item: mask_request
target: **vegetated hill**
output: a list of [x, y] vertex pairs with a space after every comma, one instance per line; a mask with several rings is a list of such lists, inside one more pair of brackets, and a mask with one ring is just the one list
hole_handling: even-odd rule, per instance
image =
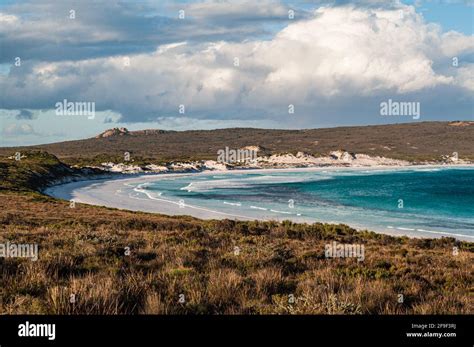
[[62, 163], [55, 157], [47, 153], [41, 152], [28, 151], [26, 155], [22, 155], [17, 161], [14, 157], [0, 158], [0, 190], [11, 190], [15, 191], [28, 190], [35, 190], [45, 185], [51, 180], [69, 175], [73, 175], [74, 170]]
[[352, 152], [414, 161], [439, 160], [444, 156], [457, 152], [460, 158], [474, 160], [474, 122], [423, 122], [416, 123], [300, 130], [276, 130], [245, 128], [238, 128], [210, 130], [176, 131], [150, 130], [132, 131], [116, 129], [108, 132], [106, 137], [100, 136], [89, 139], [34, 146], [10, 148], [0, 148], [0, 155], [10, 155], [16, 151], [31, 149], [40, 149], [55, 155], [64, 162], [71, 164], [91, 164], [109, 160], [117, 162], [123, 161], [124, 152], [129, 152], [134, 161], [151, 162], [165, 162], [176, 160], [216, 159], [217, 151], [226, 147], [233, 149], [249, 146], [259, 146], [264, 149], [263, 154], [303, 151], [317, 156], [324, 155], [333, 150], [342, 149]]
[[13, 191], [36, 191], [58, 180], [68, 178], [72, 179], [83, 174], [99, 174], [101, 170], [89, 169], [82, 169], [72, 168], [58, 160], [55, 156], [45, 152], [39, 151], [30, 151], [22, 151], [18, 161], [15, 156], [5, 157], [0, 157], [0, 191], [4, 190]]

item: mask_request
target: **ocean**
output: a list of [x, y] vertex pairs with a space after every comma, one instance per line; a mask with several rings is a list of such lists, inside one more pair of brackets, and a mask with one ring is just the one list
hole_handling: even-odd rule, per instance
[[210, 216], [234, 218], [273, 220], [290, 220], [300, 222], [320, 222], [343, 223], [359, 229], [406, 234], [429, 234], [443, 236], [460, 236], [474, 239], [474, 167], [417, 167], [413, 168], [367, 169], [356, 168], [309, 170], [287, 170], [249, 171], [161, 176], [150, 181], [137, 183], [128, 182], [120, 194], [128, 194], [128, 198], [147, 199], [173, 204], [185, 214], [193, 214], [192, 209], [204, 211]]

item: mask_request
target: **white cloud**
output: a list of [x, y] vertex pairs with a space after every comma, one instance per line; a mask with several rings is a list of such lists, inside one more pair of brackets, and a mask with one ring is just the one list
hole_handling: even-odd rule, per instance
[[32, 126], [28, 124], [9, 124], [3, 128], [3, 133], [6, 137], [7, 136], [30, 135], [35, 133], [35, 132]]
[[449, 31], [441, 36], [441, 49], [444, 55], [453, 57], [463, 52], [469, 52], [474, 53], [474, 36], [466, 36], [457, 32], [453, 31]]
[[419, 17], [408, 7], [402, 20], [397, 11], [391, 11], [355, 9], [347, 7], [319, 9], [316, 19], [289, 26], [279, 33], [276, 38], [257, 54], [263, 55], [261, 61], [269, 61], [273, 71], [268, 75], [263, 88], [269, 90], [274, 83], [281, 83], [284, 89], [290, 88], [294, 94], [310, 94], [316, 87], [323, 96], [335, 96], [348, 93], [370, 94], [382, 90], [395, 90], [400, 93], [410, 92], [451, 82], [451, 78], [436, 74], [432, 69], [432, 61], [424, 50], [425, 42], [433, 32], [421, 22]]
[[19, 19], [17, 16], [4, 13], [1, 13], [0, 11], [0, 23], [4, 29], [5, 30], [8, 26], [12, 26], [16, 25], [19, 21]]
[[[25, 101], [40, 104], [45, 107], [65, 98], [80, 101], [96, 101], [96, 109], [108, 109], [122, 113], [125, 121], [139, 121], [178, 116], [178, 105], [184, 104], [190, 117], [226, 118], [231, 119], [256, 117], [289, 118], [285, 108], [290, 103], [297, 104], [297, 108], [314, 112], [323, 101], [327, 108], [348, 104], [353, 110], [371, 98], [385, 95], [410, 97], [428, 91], [445, 92], [447, 87], [466, 92], [473, 88], [472, 67], [468, 65], [452, 70], [447, 67], [435, 70], [435, 63], [449, 65], [453, 54], [461, 54], [472, 49], [472, 38], [458, 33], [443, 34], [438, 26], [425, 23], [412, 6], [401, 6], [397, 9], [358, 8], [343, 6], [320, 8], [312, 19], [290, 24], [270, 40], [235, 43], [224, 41], [198, 45], [183, 43], [158, 47], [154, 53], [130, 56], [130, 66], [124, 66], [124, 57], [100, 58], [74, 62], [42, 63], [37, 65], [26, 75], [20, 74], [0, 78], [0, 82], [6, 85], [3, 102], [16, 103], [22, 108], [33, 108], [34, 105], [24, 105]], [[360, 97], [360, 105], [352, 103]], [[240, 66], [234, 66], [236, 57]]]

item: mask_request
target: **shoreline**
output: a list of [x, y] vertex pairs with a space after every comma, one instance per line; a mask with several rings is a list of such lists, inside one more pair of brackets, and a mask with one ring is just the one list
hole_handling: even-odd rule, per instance
[[[148, 199], [128, 196], [125, 200], [119, 193], [121, 185], [126, 184], [129, 180], [139, 184], [155, 180], [161, 177], [177, 177], [201, 175], [230, 174], [242, 172], [248, 173], [250, 171], [257, 173], [329, 171], [351, 170], [360, 171], [399, 171], [416, 169], [435, 169], [439, 168], [450, 169], [474, 168], [473, 164], [464, 164], [462, 165], [425, 165], [391, 166], [353, 167], [342, 167], [338, 166], [330, 167], [280, 168], [220, 170], [208, 170], [196, 172], [176, 173], [130, 174], [121, 174], [114, 178], [110, 174], [105, 177], [82, 180], [53, 185], [43, 189], [42, 193], [51, 197], [86, 204], [127, 210], [161, 214], [173, 216], [190, 216], [202, 219], [221, 219], [250, 220], [291, 220], [288, 216], [280, 218], [257, 218], [234, 213], [227, 213], [192, 204], [181, 206], [175, 201], [157, 197], [152, 197], [146, 193]], [[331, 221], [309, 219], [307, 220], [292, 220], [296, 223], [310, 223], [347, 224], [358, 231], [367, 230], [382, 234], [388, 234], [394, 236], [406, 236], [414, 238], [430, 238], [451, 237], [470, 242], [474, 241], [474, 236], [460, 234], [446, 233], [421, 229], [400, 228], [387, 226], [384, 230], [376, 230], [372, 227]], [[96, 186], [101, 186], [101, 193], [97, 195], [95, 191]], [[130, 198], [134, 201], [134, 205], [130, 205]]]
[[[111, 171], [100, 169], [103, 172], [90, 174], [85, 173], [73, 176], [67, 176], [63, 178], [51, 181], [47, 186], [41, 188], [39, 192], [43, 193], [50, 188], [59, 185], [67, 184], [75, 182], [102, 180], [108, 179], [112, 180], [155, 176], [192, 175], [210, 173], [218, 173], [220, 174], [246, 172], [250, 171], [258, 173], [261, 172], [275, 172], [284, 171], [288, 172], [295, 171], [308, 171], [331, 170], [360, 170], [364, 169], [369, 170], [388, 170], [418, 168], [474, 168], [474, 163], [466, 162], [458, 164], [446, 163], [408, 164], [409, 165], [381, 165], [361, 166], [355, 165], [343, 166], [338, 164], [323, 166], [285, 167], [287, 166], [269, 168], [261, 167], [242, 167], [227, 169], [201, 169], [189, 170], [136, 172], [120, 171]], [[86, 170], [91, 168], [87, 167], [79, 170]]]

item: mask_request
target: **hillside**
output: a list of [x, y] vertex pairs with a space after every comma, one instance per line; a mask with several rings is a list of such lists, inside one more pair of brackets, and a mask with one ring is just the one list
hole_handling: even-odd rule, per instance
[[300, 151], [317, 156], [324, 155], [333, 150], [342, 149], [352, 152], [412, 161], [436, 161], [456, 151], [461, 159], [474, 160], [474, 122], [424, 122], [416, 123], [355, 127], [346, 127], [304, 130], [275, 130], [240, 128], [212, 130], [178, 131], [149, 130], [133, 131], [112, 129], [94, 138], [43, 145], [12, 148], [0, 148], [0, 156], [12, 155], [15, 151], [39, 149], [55, 155], [64, 162], [70, 164], [95, 164], [106, 161], [122, 162], [124, 152], [128, 152], [135, 161], [159, 163], [161, 162], [208, 159], [216, 159], [217, 151], [227, 146], [231, 148], [239, 148], [247, 146], [259, 146], [264, 150], [258, 154], [293, 153]]
[[68, 165], [63, 163], [55, 156], [45, 152], [39, 151], [23, 151], [19, 160], [15, 160], [13, 156], [7, 157], [0, 157], [0, 190], [11, 191], [37, 191], [46, 186], [60, 180], [67, 179], [71, 179], [85, 175], [101, 174], [101, 171], [89, 168], [85, 169], [81, 169], [73, 168]]

